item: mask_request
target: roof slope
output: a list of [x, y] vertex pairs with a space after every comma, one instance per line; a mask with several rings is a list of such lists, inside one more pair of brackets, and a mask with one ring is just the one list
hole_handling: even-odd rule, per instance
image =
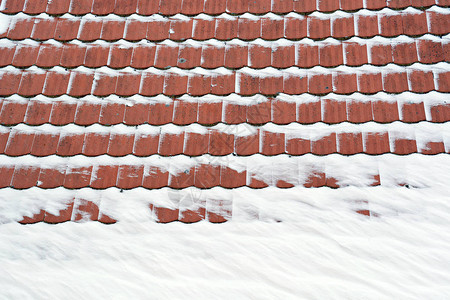
[[[45, 1], [23, 0], [2, 0], [0, 32], [0, 198], [10, 210], [0, 215], [0, 222], [19, 221], [23, 223], [93, 220], [110, 223], [129, 218], [192, 222], [206, 219], [212, 222], [223, 222], [230, 219], [265, 219], [263, 203], [251, 199], [297, 197], [311, 192], [346, 202], [352, 210], [368, 216], [380, 215], [382, 210], [370, 207], [377, 191], [398, 193], [407, 187], [416, 189], [445, 185], [450, 175], [441, 168], [450, 163], [450, 68], [449, 17], [448, 2], [439, 0], [355, 1], [344, 0], [314, 1], [244, 1], [62, 0]], [[366, 192], [353, 197], [346, 191], [354, 186]]]

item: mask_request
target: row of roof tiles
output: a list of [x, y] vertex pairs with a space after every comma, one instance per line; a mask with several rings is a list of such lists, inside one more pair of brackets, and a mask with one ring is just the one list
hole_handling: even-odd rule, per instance
[[392, 37], [400, 35], [416, 36], [426, 34], [443, 35], [448, 33], [449, 21], [447, 11], [440, 9], [432, 8], [426, 11], [412, 10], [406, 10], [399, 13], [389, 10], [384, 13], [346, 14], [342, 13], [306, 16], [296, 15], [289, 15], [282, 17], [265, 17], [239, 18], [229, 17], [199, 18], [139, 19], [99, 19], [89, 18], [85, 19], [75, 18], [25, 18], [21, 16], [10, 19], [11, 24], [8, 31], [0, 34], [0, 38], [5, 37], [14, 40], [22, 40], [28, 38], [36, 40], [43, 40], [54, 39], [60, 41], [68, 41], [77, 39], [83, 41], [105, 40], [109, 41], [120, 40], [137, 41], [145, 39], [151, 41], [159, 41], [167, 39], [179, 41], [190, 39], [199, 40], [215, 39], [220, 40], [230, 40], [236, 38], [244, 40], [251, 40], [259, 38], [266, 40], [273, 40], [284, 38], [297, 40], [307, 37], [314, 39], [323, 39], [328, 37], [345, 38], [356, 36], [367, 38], [379, 35], [386, 37]]
[[208, 0], [116, 0], [53, 0], [49, 2], [45, 0], [5, 0], [1, 12], [10, 13], [24, 12], [28, 14], [37, 14], [45, 12], [52, 15], [57, 15], [68, 13], [79, 15], [91, 13], [97, 15], [105, 15], [109, 14], [126, 15], [137, 13], [143, 15], [161, 14], [166, 15], [174, 15], [180, 13], [188, 15], [194, 15], [203, 13], [214, 15], [226, 12], [234, 14], [240, 14], [248, 12], [258, 14], [263, 14], [269, 12], [284, 14], [293, 11], [301, 13], [307, 13], [315, 11], [329, 12], [337, 10], [345, 10], [352, 11], [364, 8], [369, 9], [381, 9], [387, 7], [397, 9], [411, 6], [420, 8], [434, 5], [449, 6], [448, 0], [375, 0], [371, 1], [355, 0], [306, 0], [302, 1], [294, 0], [230, 0], [226, 1]]
[[[297, 162], [294, 161], [283, 169], [284, 174], [280, 176], [271, 174], [280, 166], [267, 167], [262, 170], [256, 170], [246, 167], [237, 170], [225, 165], [200, 164], [187, 168], [178, 174], [171, 173], [158, 166], [146, 165], [101, 165], [82, 167], [58, 166], [53, 168], [49, 167], [39, 167], [18, 165], [14, 166], [0, 166], [0, 188], [11, 187], [18, 189], [26, 189], [37, 186], [44, 189], [62, 187], [70, 189], [78, 189], [89, 187], [96, 189], [104, 189], [112, 187], [123, 189], [130, 189], [140, 187], [151, 189], [167, 187], [178, 189], [190, 187], [209, 188], [218, 186], [226, 188], [235, 188], [245, 186], [253, 188], [263, 188], [269, 186], [275, 186], [281, 188], [290, 188], [296, 186], [303, 186], [308, 188], [325, 186], [335, 188], [352, 185], [354, 174], [338, 174], [341, 180], [328, 176], [323, 166], [317, 166], [305, 172], [297, 166]], [[356, 186], [372, 186], [383, 185], [383, 178], [378, 169], [374, 167], [372, 175], [357, 182]], [[397, 182], [397, 187], [412, 183], [406, 182]], [[386, 179], [390, 178], [390, 174], [386, 174]]]
[[23, 71], [16, 69], [0, 72], [0, 95], [5, 96], [16, 94], [23, 96], [33, 96], [42, 94], [48, 96], [68, 95], [78, 97], [92, 94], [96, 96], [107, 96], [112, 94], [120, 96], [130, 96], [135, 95], [152, 96], [162, 94], [169, 96], [176, 96], [185, 94], [199, 96], [208, 94], [219, 95], [227, 95], [233, 93], [241, 95], [252, 95], [256, 94], [275, 95], [280, 93], [291, 94], [309, 93], [315, 95], [322, 95], [331, 93], [342, 94], [350, 94], [357, 92], [368, 94], [372, 94], [383, 91], [390, 93], [401, 93], [407, 91], [422, 93], [433, 91], [450, 92], [450, 72], [443, 68], [425, 69], [421, 66], [408, 68], [396, 66], [376, 68], [361, 73], [358, 68], [350, 68], [344, 71], [328, 69], [306, 70], [295, 69], [287, 72], [277, 70], [262, 72], [247, 68], [241, 71], [231, 71], [202, 74], [202, 72], [196, 73], [164, 72], [116, 72], [112, 73], [96, 72], [92, 70], [75, 70], [70, 72], [33, 70]]
[[158, 125], [173, 123], [179, 125], [186, 125], [196, 123], [207, 125], [219, 123], [234, 124], [248, 123], [253, 124], [263, 124], [271, 122], [278, 124], [288, 124], [294, 122], [309, 124], [320, 122], [331, 124], [343, 122], [360, 123], [373, 121], [383, 123], [398, 121], [413, 123], [427, 120], [431, 122], [448, 122], [450, 114], [450, 104], [443, 102], [424, 102], [428, 96], [418, 102], [410, 102], [407, 94], [402, 99], [391, 101], [368, 99], [364, 101], [353, 100], [350, 96], [347, 101], [323, 98], [307, 102], [294, 102], [277, 99], [269, 99], [265, 101], [254, 100], [248, 103], [229, 102], [225, 100], [220, 100], [216, 102], [200, 101], [186, 101], [178, 100], [166, 102], [159, 102], [137, 103], [133, 105], [112, 102], [96, 103], [81, 101], [66, 102], [62, 101], [53, 101], [23, 100], [8, 99], [0, 101], [0, 125], [11, 125], [25, 123], [31, 125], [39, 125], [47, 123], [55, 125], [63, 125], [73, 123], [84, 126], [98, 123], [104, 125], [122, 124], [135, 125], [145, 124]]
[[[171, 127], [153, 128], [144, 128], [138, 132], [121, 133], [96, 127], [90, 129], [86, 132], [73, 130], [60, 131], [56, 130], [16, 130], [0, 132], [0, 154], [5, 154], [9, 156], [20, 156], [30, 154], [36, 156], [47, 156], [51, 155], [66, 156], [72, 156], [82, 154], [88, 156], [98, 156], [102, 155], [117, 156], [123, 156], [132, 154], [138, 156], [148, 156], [156, 154], [167, 156], [183, 154], [190, 156], [200, 156], [206, 154], [221, 156], [232, 154], [245, 156], [259, 153], [265, 155], [277, 155], [286, 153], [290, 155], [303, 155], [309, 153], [317, 155], [328, 155], [334, 153], [352, 155], [360, 153], [375, 154], [391, 153], [403, 155], [417, 152], [429, 155], [450, 152], [450, 137], [445, 137], [440, 131], [446, 128], [436, 125], [433, 129], [438, 131], [431, 134], [420, 126], [416, 128], [395, 126], [370, 129], [359, 128], [355, 130], [345, 131], [345, 127], [333, 127], [326, 129], [303, 128], [300, 135], [282, 127], [273, 130], [264, 128], [260, 129], [225, 127], [221, 130], [203, 128], [199, 130], [194, 127], [178, 128], [174, 131]], [[245, 136], [235, 130], [244, 130]]]
[[[232, 201], [222, 200], [205, 199], [202, 203], [193, 203], [188, 206], [184, 203], [177, 202], [170, 208], [150, 204], [149, 208], [155, 221], [162, 223], [166, 223], [176, 221], [187, 223], [197, 222], [202, 220], [206, 220], [212, 223], [223, 223], [230, 219], [232, 215]], [[59, 210], [57, 214], [48, 211], [45, 208], [34, 214], [29, 216], [25, 216], [18, 222], [22, 224], [32, 224], [42, 222], [53, 224], [61, 223], [70, 221], [75, 222], [97, 221], [106, 224], [113, 224], [117, 221], [105, 214], [101, 209], [101, 201], [94, 202], [85, 200], [81, 198], [76, 198], [67, 202], [65, 208]], [[214, 210], [208, 210], [213, 201]]]
[[[5, 159], [0, 168], [0, 188], [28, 189], [34, 187], [49, 189], [60, 187], [68, 189], [107, 189], [113, 187], [121, 189], [132, 189], [140, 187], [147, 189], [156, 189], [167, 187], [174, 189], [183, 189], [189, 187], [208, 189], [213, 187], [234, 188], [245, 186], [252, 188], [263, 188], [269, 186], [281, 188], [291, 188], [299, 185], [308, 188], [325, 186], [333, 188], [352, 186], [367, 187], [380, 185], [390, 187], [409, 185], [414, 188], [426, 187], [433, 182], [434, 178], [424, 178], [425, 174], [416, 173], [417, 167], [428, 168], [434, 163], [436, 167], [447, 162], [446, 154], [428, 157], [420, 162], [414, 159], [422, 156], [418, 154], [397, 157], [390, 154], [376, 157], [364, 155], [348, 157], [334, 155], [323, 157], [308, 156], [296, 157], [281, 156], [273, 157], [256, 156], [244, 157], [224, 157], [221, 161], [203, 157], [197, 159], [180, 156], [172, 157], [164, 162], [162, 158], [154, 157], [148, 162], [129, 162], [130, 158], [125, 157], [115, 164], [111, 164], [112, 159], [107, 156], [105, 161], [94, 159], [87, 160], [82, 157], [62, 158], [56, 164], [54, 158], [36, 158], [18, 161]], [[70, 160], [80, 160], [84, 163], [71, 164]], [[414, 166], [409, 166], [407, 162], [415, 162]], [[170, 167], [164, 164], [170, 161]]]
[[99, 209], [99, 204], [81, 199], [74, 199], [66, 203], [66, 207], [60, 210], [55, 215], [54, 208], [49, 208], [41, 209], [39, 212], [29, 216], [25, 216], [18, 222], [22, 224], [32, 224], [40, 222], [44, 222], [52, 224], [60, 223], [70, 221], [78, 222], [91, 221], [98, 221], [105, 224], [112, 224], [117, 221], [111, 218]]
[[[206, 198], [202, 201], [187, 199], [189, 200], [172, 201], [170, 207], [161, 206], [153, 204], [148, 205], [153, 220], [159, 223], [167, 223], [177, 221], [185, 223], [193, 223], [205, 220], [212, 223], [221, 223], [226, 222], [232, 219], [233, 211], [233, 205], [232, 201]], [[67, 203], [65, 208], [59, 210], [56, 215], [43, 209], [36, 213], [28, 216], [24, 216], [19, 222], [21, 224], [33, 224], [41, 222], [52, 224], [56, 224], [70, 221], [75, 222], [97, 221], [106, 224], [113, 224], [117, 222], [116, 220], [103, 213], [99, 207], [99, 204], [80, 198], [76, 198]], [[356, 213], [369, 217], [379, 217], [379, 214], [370, 210], [368, 201], [355, 201], [352, 205]], [[252, 211], [252, 219], [261, 219], [258, 213]]]
[[[122, 190], [114, 188], [103, 190], [70, 190], [63, 188], [58, 188], [50, 190], [35, 188], [24, 190], [5, 189], [7, 196], [2, 199], [10, 198], [17, 208], [14, 214], [0, 215], [0, 222], [5, 223], [18, 220], [21, 224], [30, 224], [41, 222], [52, 224], [70, 221], [79, 222], [98, 221], [105, 224], [111, 224], [132, 219], [136, 220], [147, 221], [151, 220], [163, 223], [177, 221], [188, 223], [202, 221], [220, 223], [229, 220], [242, 220], [283, 221], [279, 219], [273, 219], [273, 215], [267, 215], [267, 211], [275, 209], [282, 209], [277, 202], [272, 201], [268, 203], [261, 202], [249, 204], [248, 197], [264, 200], [260, 195], [270, 194], [278, 196], [283, 195], [282, 199], [322, 199], [324, 194], [341, 203], [338, 209], [350, 210], [363, 215], [375, 217], [392, 213], [396, 214], [403, 209], [399, 207], [386, 211], [377, 206], [377, 202], [365, 196], [373, 192], [385, 194], [395, 198], [400, 194], [405, 195], [421, 192], [416, 189], [398, 189], [394, 195], [389, 187], [378, 186], [374, 187], [360, 188], [358, 193], [354, 188], [351, 192], [343, 190], [325, 188], [311, 189], [300, 187], [293, 189], [279, 189], [270, 187], [262, 189], [239, 188], [234, 190], [217, 187], [207, 190], [193, 187], [179, 190], [167, 188], [152, 190], [141, 188], [130, 190]], [[128, 201], [126, 208], [118, 203], [126, 199], [137, 199], [141, 206], [130, 212]], [[353, 197], [348, 197], [353, 191]]]
[[0, 67], [11, 65], [22, 68], [33, 66], [48, 68], [59, 66], [70, 68], [81, 66], [92, 68], [107, 66], [114, 69], [130, 67], [138, 69], [153, 67], [160, 69], [175, 67], [183, 69], [191, 69], [197, 67], [212, 69], [221, 67], [232, 68], [241, 68], [246, 66], [257, 69], [271, 67], [284, 69], [294, 66], [305, 68], [310, 68], [315, 66], [334, 67], [342, 65], [357, 66], [368, 64], [380, 66], [392, 63], [400, 65], [409, 65], [417, 62], [429, 64], [445, 61], [450, 61], [450, 43], [441, 39], [428, 36], [422, 38], [414, 39], [403, 37], [392, 39], [377, 39], [377, 41], [353, 40], [346, 41], [328, 40], [312, 43], [309, 39], [290, 43], [286, 41], [272, 42], [256, 41], [248, 43], [231, 43], [220, 45], [201, 43], [196, 44], [188, 43], [175, 44], [169, 43], [163, 43], [155, 45], [137, 44], [124, 45], [118, 44], [85, 44], [35, 43], [0, 43]]

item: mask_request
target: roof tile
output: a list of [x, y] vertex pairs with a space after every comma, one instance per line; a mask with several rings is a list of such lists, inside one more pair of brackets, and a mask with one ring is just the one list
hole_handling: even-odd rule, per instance
[[300, 103], [298, 107], [297, 120], [299, 123], [310, 124], [314, 123], [319, 122], [322, 120], [321, 113], [322, 110], [320, 101], [314, 101], [312, 102]]
[[93, 88], [92, 90], [92, 94], [96, 96], [107, 96], [115, 93], [117, 82], [117, 78], [116, 76], [112, 76], [108, 74], [97, 73], [94, 78]]
[[[1, 108], [0, 117], [0, 124], [7, 125], [17, 124], [22, 122], [24, 119], [26, 112], [28, 104], [28, 102], [18, 102], [11, 100], [4, 100]], [[2, 81], [0, 80], [0, 82], [4, 82]]]
[[167, 132], [162, 132], [160, 136], [160, 139], [158, 153], [163, 156], [169, 156], [178, 155], [183, 153], [184, 143], [184, 132], [176, 134]]
[[128, 125], [134, 125], [143, 124], [149, 121], [149, 110], [150, 108], [148, 104], [144, 103], [135, 103], [135, 104], [131, 106], [127, 105], [125, 109], [125, 112], [124, 123]]
[[311, 152], [311, 141], [307, 139], [298, 138], [292, 137], [287, 137], [286, 144], [286, 153], [287, 153], [291, 155], [301, 155], [306, 154]]
[[249, 56], [249, 66], [253, 68], [263, 68], [267, 67], [271, 65], [272, 50], [270, 46], [267, 46], [254, 44], [254, 45], [249, 46], [248, 50]]
[[129, 189], [141, 186], [143, 179], [143, 173], [144, 167], [142, 166], [125, 165], [121, 165], [118, 170], [118, 177], [116, 186], [121, 189]]
[[152, 103], [149, 107], [149, 112], [148, 123], [154, 125], [159, 125], [171, 123], [173, 119], [174, 103], [172, 100], [171, 102], [163, 103]]
[[211, 155], [218, 156], [226, 155], [230, 154], [234, 152], [234, 135], [226, 133], [227, 132], [220, 132], [213, 130], [210, 131], [209, 144], [209, 152]]
[[394, 149], [392, 149], [392, 152], [396, 154], [403, 155], [409, 154], [412, 153], [417, 152], [416, 140], [405, 138], [398, 138], [393, 141]]
[[168, 186], [172, 188], [179, 189], [180, 189], [195, 185], [194, 184], [195, 169], [191, 167], [191, 169], [188, 168], [177, 174], [169, 174], [169, 184]]
[[200, 188], [209, 188], [217, 186], [219, 187], [221, 175], [220, 177], [221, 170], [220, 166], [216, 165], [206, 164], [202, 164], [198, 166], [197, 166], [195, 170], [194, 182], [194, 186]]
[[44, 222], [53, 224], [65, 222], [70, 221], [72, 216], [74, 202], [71, 199], [71, 201], [67, 203], [66, 208], [63, 209], [58, 212], [57, 215], [52, 214], [47, 211], [44, 218]]
[[265, 102], [253, 103], [247, 108], [247, 122], [251, 124], [264, 124], [270, 122], [271, 118], [271, 102], [269, 101], [263, 101]]
[[[215, 34], [216, 23], [216, 19], [210, 19], [194, 18], [193, 24], [193, 28], [192, 37], [193, 39], [203, 41], [201, 40], [206, 40], [214, 38]], [[182, 3], [192, 3], [195, 1], [185, 1]], [[202, 3], [203, 5], [203, 1], [201, 1]]]
[[317, 0], [317, 6], [320, 11], [328, 12], [338, 10], [339, 8], [339, 0]]
[[125, 113], [125, 106], [124, 104], [116, 103], [104, 103], [101, 107], [100, 117], [99, 119], [99, 123], [103, 125], [110, 125], [119, 124], [123, 122]]
[[41, 209], [39, 212], [30, 217], [26, 216], [25, 215], [21, 221], [18, 222], [21, 224], [32, 224], [44, 221], [45, 211]]
[[90, 132], [85, 134], [84, 143], [82, 153], [87, 156], [97, 156], [106, 154], [108, 150], [108, 145], [110, 137], [110, 135], [106, 133], [100, 133]]
[[284, 36], [284, 18], [274, 19], [276, 18], [262, 18], [261, 23], [261, 37], [264, 39], [269, 40], [273, 40], [277, 39], [285, 37]]
[[[217, 18], [216, 20], [215, 35], [214, 35], [216, 39], [221, 40], [230, 40], [237, 37], [238, 33], [238, 18]], [[241, 0], [234, 0], [235, 1], [244, 2]], [[228, 2], [233, 1], [231, 0]]]
[[279, 100], [273, 100], [271, 104], [272, 110], [272, 116], [271, 121], [276, 124], [288, 124], [294, 122], [296, 122], [296, 110], [297, 112], [296, 104], [295, 102], [291, 102]]
[[184, 149], [183, 153], [186, 155], [191, 156], [199, 156], [208, 153], [209, 149], [209, 136], [208, 134], [204, 134], [192, 132], [186, 132], [185, 135], [184, 145]]
[[137, 156], [148, 156], [159, 153], [158, 152], [159, 140], [159, 135], [144, 134], [140, 134], [135, 136], [134, 144], [133, 149], [133, 154]]
[[16, 189], [24, 189], [29, 188], [36, 185], [37, 182], [39, 177], [40, 169], [41, 168], [31, 167], [16, 167], [14, 171], [13, 177], [12, 179], [11, 186], [15, 188]]
[[8, 131], [6, 132], [4, 132], [0, 133], [0, 153], [4, 153], [6, 145], [8, 141], [10, 132]]
[[204, 1], [202, 0], [193, 0], [189, 1], [182, 1], [181, 12], [182, 14], [189, 15], [194, 15], [199, 14], [203, 12]]
[[54, 125], [63, 125], [72, 123], [74, 121], [77, 108], [77, 104], [75, 103], [55, 102], [53, 105], [50, 119], [50, 123]]
[[32, 146], [35, 135], [31, 133], [21, 132], [16, 132], [18, 131], [10, 133], [7, 145], [6, 145], [4, 153], [9, 156], [19, 156], [29, 154], [31, 151]]
[[228, 124], [236, 124], [245, 123], [247, 119], [247, 106], [245, 105], [241, 105], [237, 103], [228, 102], [224, 102], [224, 116], [223, 121]]
[[[205, 46], [202, 48], [201, 67], [209, 69], [220, 67], [220, 66], [224, 66], [225, 58], [225, 47], [218, 48], [211, 46]], [[230, 53], [228, 59], [231, 59], [234, 53]], [[236, 55], [238, 52], [236, 49], [234, 52]], [[232, 48], [231, 50], [228, 50], [233, 52]]]
[[58, 19], [55, 32], [54, 35], [54, 39], [60, 41], [67, 41], [72, 40], [77, 38], [80, 24], [80, 20], [75, 19], [61, 18], [62, 19]]
[[47, 4], [46, 12], [51, 15], [58, 15], [63, 14], [69, 11], [69, 8], [71, 0], [53, 0]]
[[85, 221], [87, 220], [94, 221], [98, 220], [99, 210], [98, 206], [95, 203], [81, 199], [76, 199], [75, 201], [73, 214], [71, 220], [76, 222]]
[[10, 14], [21, 12], [23, 10], [25, 2], [25, 0], [5, 0], [4, 3], [4, 9], [1, 11]]
[[46, 73], [39, 73], [23, 72], [21, 80], [18, 91], [16, 92], [20, 95], [25, 96], [32, 96], [37, 95], [42, 93], [46, 76]]
[[[192, 32], [193, 20], [191, 19], [186, 20], [178, 19], [172, 19], [170, 22], [169, 37], [171, 40], [175, 40], [180, 41], [190, 38], [192, 36]], [[167, 1], [161, 1], [164, 2], [169, 2]], [[173, 0], [168, 0], [171, 1], [175, 1]]]
[[308, 23], [308, 37], [312, 39], [321, 39], [329, 37], [331, 34], [330, 19], [326, 19], [311, 15], [307, 17]]
[[363, 2], [363, 0], [340, 0], [340, 9], [343, 10], [348, 11], [352, 11], [357, 10], [364, 7]]
[[93, 0], [93, 3], [91, 12], [95, 15], [107, 15], [113, 13], [115, 5], [115, 1], [101, 0]]
[[320, 155], [326, 155], [331, 154], [337, 152], [336, 145], [336, 132], [331, 134], [323, 137], [317, 140], [311, 141], [311, 151], [313, 154]]
[[46, 11], [47, 3], [47, 1], [45, 0], [26, 0], [23, 11], [24, 12], [28, 14], [38, 14], [42, 13]]
[[366, 94], [372, 94], [382, 90], [383, 81], [382, 80], [382, 74], [379, 72], [376, 72], [372, 73], [362, 73], [358, 74], [357, 78], [358, 82], [358, 86], [359, 92]]
[[166, 20], [164, 22], [158, 21], [151, 21], [147, 22], [147, 39], [151, 41], [158, 41], [162, 40], [167, 39], [169, 38], [170, 22]]
[[89, 125], [93, 124], [98, 123], [100, 114], [101, 106], [97, 105], [93, 103], [85, 102], [79, 102], [76, 113], [74, 123], [80, 125]]
[[159, 1], [151, 0], [139, 0], [137, 6], [137, 13], [138, 13], [142, 15], [150, 15], [158, 13], [159, 9]]
[[[357, 24], [355, 32], [358, 36], [363, 37], [373, 37], [379, 34], [378, 25], [378, 16], [376, 15], [357, 15], [356, 18], [356, 22]], [[367, 4], [372, 4], [376, 2], [376, 1], [371, 1]], [[384, 2], [381, 0], [376, 0], [380, 1]]]
[[63, 49], [62, 47], [48, 44], [41, 44], [38, 55], [36, 63], [36, 65], [40, 67], [49, 68], [54, 66], [58, 66], [61, 60], [62, 53]]
[[90, 185], [92, 188], [99, 189], [103, 189], [116, 186], [117, 177], [118, 171], [118, 166], [111, 165], [108, 165], [104, 166], [100, 166], [96, 167], [93, 171], [91, 180]]
[[143, 184], [144, 187], [153, 189], [160, 188], [167, 186], [168, 184], [169, 173], [160, 169], [159, 168], [150, 166], [147, 172], [147, 174], [144, 173], [144, 177]]
[[262, 141], [261, 142], [262, 146], [260, 150], [263, 155], [275, 155], [285, 153], [285, 134], [283, 133], [276, 133], [265, 131], [263, 129], [261, 136]]
[[147, 34], [147, 23], [141, 20], [129, 19], [126, 23], [124, 35], [124, 39], [130, 41], [138, 41], [146, 38]]
[[67, 92], [70, 96], [79, 97], [87, 95], [91, 93], [92, 86], [94, 77], [94, 74], [90, 74], [75, 72], [71, 72], [71, 73], [68, 90]]
[[134, 140], [135, 138], [134, 134], [111, 134], [111, 136], [109, 142], [108, 150], [107, 154], [111, 156], [123, 156], [132, 153], [134, 144]]
[[93, 4], [93, 0], [71, 0], [70, 6], [69, 8], [69, 12], [74, 15], [81, 15], [86, 14], [91, 12], [92, 4]]
[[363, 145], [362, 134], [360, 133], [341, 133], [337, 135], [338, 143], [339, 146], [338, 153], [346, 155], [349, 155], [357, 153], [362, 153], [363, 151]]
[[259, 153], [259, 146], [260, 142], [259, 141], [260, 137], [259, 128], [254, 134], [243, 136], [236, 136], [235, 139], [235, 153], [240, 156], [246, 156], [254, 154]]
[[52, 108], [52, 103], [43, 102], [39, 101], [30, 101], [28, 105], [27, 111], [26, 113], [25, 122], [30, 125], [38, 125], [46, 123], [50, 122], [49, 121]]
[[347, 103], [347, 118], [349, 122], [356, 123], [361, 123], [368, 122], [373, 120], [372, 113], [372, 105], [370, 101], [364, 101], [366, 102], [361, 101], [349, 100]]
[[390, 152], [389, 137], [388, 132], [378, 132], [374, 133], [368, 133], [364, 136], [364, 140], [365, 146], [364, 145], [365, 153], [374, 155], [377, 154], [381, 154]]
[[364, 44], [360, 44], [355, 42], [343, 42], [344, 50], [344, 60], [346, 65], [351, 66], [360, 66], [368, 63], [367, 48], [368, 47]]
[[12, 175], [13, 177], [15, 167], [13, 166], [0, 166], [0, 188], [8, 187], [11, 185]]
[[199, 102], [198, 111], [198, 123], [201, 124], [209, 125], [218, 123], [222, 121], [222, 102]]
[[129, 15], [135, 13], [137, 9], [137, 6], [138, 0], [116, 0], [115, 3], [114, 9], [114, 13], [118, 15]]
[[74, 44], [66, 44], [63, 46], [63, 50], [60, 63], [61, 66], [70, 68], [79, 66], [84, 64], [86, 55], [87, 47], [83, 46], [79, 46]]
[[92, 166], [88, 167], [68, 167], [66, 171], [64, 182], [63, 186], [70, 189], [74, 189], [81, 188], [89, 186], [91, 175], [92, 170]]
[[78, 35], [78, 39], [82, 41], [93, 41], [99, 39], [101, 35], [102, 31], [103, 20], [89, 19], [85, 19], [80, 23], [80, 27]]
[[56, 27], [58, 22], [56, 19], [35, 19], [33, 29], [31, 35], [29, 35], [32, 39], [37, 40], [48, 40], [54, 38], [55, 36]]
[[124, 68], [128, 66], [130, 67], [133, 50], [134, 49], [130, 47], [112, 46], [110, 50], [109, 57], [108, 66], [115, 69], [120, 68]]
[[326, 123], [340, 123], [346, 121], [347, 119], [346, 102], [344, 101], [336, 101], [329, 99], [324, 98], [323, 100], [322, 98], [322, 121]]
[[141, 74], [139, 73], [125, 73], [125, 72], [120, 74], [117, 78], [117, 83], [115, 91], [115, 95], [116, 94], [120, 96], [130, 96], [139, 93], [140, 87], [141, 78]]
[[348, 16], [339, 17], [332, 19], [332, 20], [331, 24], [332, 36], [336, 38], [343, 38], [350, 37], [355, 35], [354, 20], [353, 14]]
[[239, 18], [238, 21], [238, 32], [237, 36], [241, 39], [244, 40], [252, 40], [257, 38], [260, 37], [261, 33], [261, 19], [255, 19], [255, 20], [248, 18]]
[[86, 134], [66, 134], [68, 135], [63, 135], [60, 137], [58, 146], [57, 151], [57, 155], [64, 156], [72, 156], [77, 155], [82, 153], [84, 143], [85, 135]]
[[17, 46], [13, 60], [12, 65], [18, 67], [29, 67], [35, 64], [36, 62], [39, 51], [39, 48], [28, 45], [20, 45], [18, 46]]

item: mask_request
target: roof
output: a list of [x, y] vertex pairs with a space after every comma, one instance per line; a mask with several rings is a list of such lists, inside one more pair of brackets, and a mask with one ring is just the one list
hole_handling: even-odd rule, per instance
[[180, 221], [190, 223], [206, 219], [210, 222], [233, 220], [280, 220], [296, 218], [282, 209], [286, 199], [334, 199], [352, 211], [371, 218], [394, 212], [383, 208], [380, 199], [388, 192], [401, 198], [405, 189], [444, 188], [450, 176], [442, 167], [450, 164], [450, 68], [449, 17], [448, 2], [439, 0], [357, 1], [342, 0], [316, 1], [181, 1], [104, 0], [58, 1], [5, 0], [1, 3], [0, 29], [0, 199], [6, 209], [0, 213], [0, 222], [51, 223], [92, 220], [107, 223], [132, 220]]

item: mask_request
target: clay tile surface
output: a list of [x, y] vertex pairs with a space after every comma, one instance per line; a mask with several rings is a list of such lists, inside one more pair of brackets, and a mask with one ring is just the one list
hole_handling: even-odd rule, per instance
[[[18, 220], [21, 224], [75, 222], [98, 222], [109, 224], [121, 222], [121, 215], [108, 198], [120, 199], [132, 206], [142, 197], [148, 219], [163, 223], [178, 221], [185, 223], [204, 222], [221, 223], [240, 216], [241, 203], [230, 200], [227, 193], [250, 194], [257, 190], [283, 192], [298, 189], [338, 191], [350, 186], [402, 188], [406, 186], [428, 186], [412, 165], [427, 158], [431, 166], [448, 163], [450, 148], [450, 89], [448, 1], [420, 0], [371, 1], [355, 0], [313, 0], [299, 1], [277, 0], [232, 0], [224, 1], [202, 0], [104, 0], [60, 1], [5, 0], [0, 6], [6, 21], [0, 27], [0, 199], [12, 191], [28, 197], [35, 189], [39, 199], [59, 189], [71, 197], [52, 197], [53, 206], [30, 209]], [[354, 211], [365, 217], [377, 215], [362, 201]], [[250, 219], [263, 219], [265, 212], [253, 212]], [[394, 166], [408, 166], [405, 171], [395, 170]]]

